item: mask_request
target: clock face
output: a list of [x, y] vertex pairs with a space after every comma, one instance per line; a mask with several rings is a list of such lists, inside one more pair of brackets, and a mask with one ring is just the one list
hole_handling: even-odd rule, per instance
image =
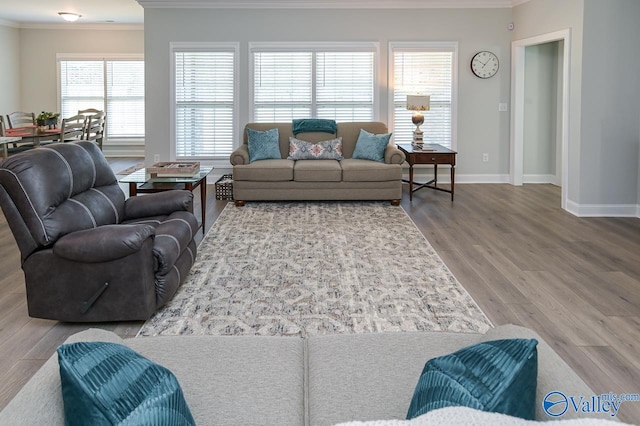
[[499, 62], [497, 57], [494, 53], [487, 51], [482, 51], [473, 56], [471, 63], [471, 69], [473, 73], [477, 76], [481, 78], [489, 78], [493, 76], [497, 73], [499, 66]]

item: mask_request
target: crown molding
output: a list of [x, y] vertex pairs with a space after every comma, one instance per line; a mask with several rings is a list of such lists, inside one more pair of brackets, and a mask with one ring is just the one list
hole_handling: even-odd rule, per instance
[[20, 26], [19, 24], [15, 22], [2, 19], [0, 19], [0, 25], [3, 26], [16, 28], [20, 28]]
[[511, 8], [517, 4], [521, 4], [531, 0], [261, 0], [136, 0], [143, 8], [171, 8], [188, 9], [192, 8], [247, 9], [281, 9], [288, 8], [311, 9], [414, 9], [441, 8]]
[[25, 29], [48, 30], [85, 30], [94, 31], [98, 30], [103, 31], [115, 31], [113, 30], [122, 31], [144, 31], [144, 24], [113, 24], [109, 23], [99, 24], [76, 24], [62, 23], [58, 24], [46, 23], [41, 24], [37, 23], [30, 24], [28, 23], [18, 24], [18, 28]]

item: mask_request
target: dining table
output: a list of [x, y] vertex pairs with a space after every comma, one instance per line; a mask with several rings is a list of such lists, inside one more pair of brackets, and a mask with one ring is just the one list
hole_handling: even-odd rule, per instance
[[35, 148], [43, 141], [56, 141], [60, 139], [61, 129], [58, 127], [45, 129], [40, 126], [26, 126], [24, 127], [20, 127], [5, 129], [5, 137], [17, 137], [21, 138], [21, 143], [27, 142], [31, 142]]

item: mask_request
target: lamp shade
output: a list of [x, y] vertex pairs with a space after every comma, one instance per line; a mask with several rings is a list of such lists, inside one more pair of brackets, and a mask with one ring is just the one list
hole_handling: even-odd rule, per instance
[[406, 109], [416, 111], [426, 111], [430, 110], [430, 95], [407, 95], [407, 102]]

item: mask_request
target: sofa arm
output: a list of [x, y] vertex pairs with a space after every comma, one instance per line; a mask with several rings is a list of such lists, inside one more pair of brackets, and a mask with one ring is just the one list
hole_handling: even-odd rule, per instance
[[[124, 220], [128, 220], [152, 216], [168, 215], [176, 211], [186, 211], [193, 212], [193, 193], [186, 190], [171, 190], [162, 192], [147, 194], [143, 196], [137, 196], [128, 198], [125, 202], [125, 215]], [[206, 188], [201, 188], [201, 190], [206, 190]]]
[[106, 225], [91, 229], [74, 232], [61, 237], [53, 246], [53, 253], [57, 256], [76, 262], [95, 263], [110, 261], [122, 258], [139, 251], [147, 239], [155, 235], [155, 228], [149, 225], [138, 224], [130, 225]]
[[385, 150], [385, 163], [390, 164], [402, 164], [405, 160], [405, 154], [400, 150], [393, 145], [389, 144]]
[[238, 148], [234, 151], [232, 153], [230, 157], [230, 161], [232, 165], [244, 165], [250, 163], [249, 156], [248, 145], [244, 144]]

